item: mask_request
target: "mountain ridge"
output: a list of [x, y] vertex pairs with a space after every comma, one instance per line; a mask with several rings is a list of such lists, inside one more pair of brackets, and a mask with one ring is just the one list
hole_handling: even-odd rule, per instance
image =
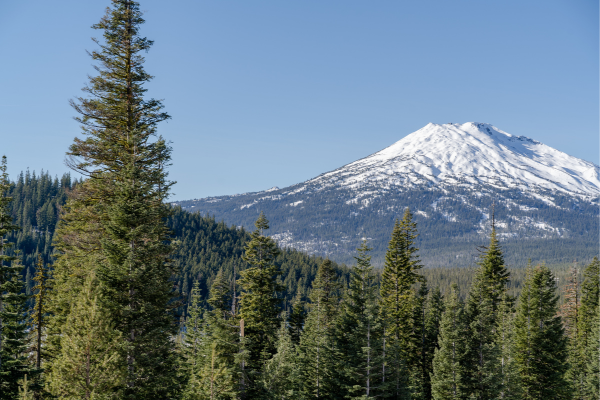
[[420, 246], [436, 253], [447, 242], [451, 244], [443, 262], [454, 262], [464, 256], [457, 249], [477, 240], [488, 232], [489, 207], [495, 202], [499, 236], [508, 243], [512, 240], [543, 240], [531, 248], [544, 260], [564, 260], [568, 251], [558, 254], [546, 255], [534, 248], [545, 241], [562, 240], [561, 247], [568, 238], [575, 247], [584, 242], [588, 253], [594, 253], [592, 242], [598, 234], [597, 209], [600, 184], [597, 165], [566, 154], [525, 136], [514, 136], [491, 125], [482, 123], [448, 124], [439, 125], [431, 123], [382, 150], [306, 181], [280, 189], [275, 187], [265, 191], [176, 202], [187, 210], [210, 214], [238, 226], [249, 226], [260, 211], [265, 211], [271, 221], [273, 236], [283, 245], [315, 254], [326, 255], [343, 262], [351, 262], [350, 255], [363, 236], [377, 243], [374, 259], [380, 258], [394, 221], [408, 206], [413, 212], [422, 232]]

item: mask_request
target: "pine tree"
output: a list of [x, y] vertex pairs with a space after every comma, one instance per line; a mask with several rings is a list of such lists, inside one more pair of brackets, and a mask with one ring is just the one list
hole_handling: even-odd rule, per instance
[[514, 305], [514, 300], [505, 292], [498, 308], [498, 331], [497, 340], [500, 356], [500, 371], [499, 376], [501, 389], [499, 398], [509, 400], [519, 400], [521, 396], [519, 378], [515, 358], [515, 345], [514, 340], [515, 332], [514, 328], [515, 324]]
[[30, 372], [27, 363], [26, 351], [27, 337], [25, 320], [27, 296], [24, 292], [24, 283], [21, 274], [23, 267], [18, 260], [18, 256], [11, 256], [7, 254], [12, 245], [5, 237], [13, 231], [20, 228], [13, 224], [9, 207], [12, 198], [7, 196], [10, 185], [8, 178], [6, 157], [3, 155], [0, 167], [0, 299], [0, 391], [6, 399], [16, 399], [19, 392], [19, 382]]
[[[585, 269], [583, 273], [583, 281], [581, 285], [581, 297], [580, 308], [578, 314], [578, 338], [577, 349], [578, 347], [581, 361], [577, 364], [581, 367], [575, 381], [580, 388], [581, 398], [598, 398], [598, 384], [590, 386], [587, 382], [593, 377], [589, 375], [589, 371], [598, 370], [599, 359], [598, 354], [598, 350], [600, 339], [597, 331], [599, 320], [598, 309], [600, 301], [600, 262], [596, 256], [592, 261]], [[598, 382], [597, 371], [595, 375], [596, 382]]]
[[262, 374], [262, 384], [268, 399], [279, 400], [294, 399], [298, 398], [299, 394], [298, 385], [299, 385], [296, 349], [289, 331], [284, 321], [281, 326], [278, 332], [277, 343], [276, 345], [277, 351], [273, 357], [266, 362]]
[[519, 299], [515, 323], [515, 358], [522, 390], [522, 399], [565, 399], [570, 397], [569, 386], [564, 377], [567, 367], [567, 342], [561, 320], [557, 313], [558, 309], [557, 304], [558, 300], [556, 284], [553, 275], [546, 266], [538, 266], [533, 269], [529, 269], [526, 280]]
[[465, 373], [471, 395], [476, 399], [485, 399], [498, 397], [501, 391], [500, 368], [500, 355], [497, 340], [499, 318], [498, 309], [509, 278], [509, 274], [504, 264], [503, 254], [498, 241], [494, 224], [494, 220], [492, 217], [492, 229], [489, 246], [485, 247], [480, 257], [479, 264], [468, 298], [466, 308], [466, 315], [468, 322], [467, 361]]
[[596, 310], [596, 314], [594, 318], [586, 351], [586, 378], [585, 376], [586, 392], [589, 399], [596, 399], [600, 398], [600, 304]]
[[[274, 260], [279, 251], [275, 242], [269, 237], [265, 236], [265, 232], [269, 227], [267, 218], [261, 213], [255, 224], [256, 229], [251, 235], [251, 239], [245, 250], [244, 261], [250, 264], [249, 268], [241, 272], [239, 283], [242, 289], [240, 304], [240, 317], [244, 322], [246, 338], [250, 355], [248, 363], [248, 373], [251, 379], [257, 378], [263, 363], [275, 354], [275, 337], [280, 324], [279, 312], [281, 300], [278, 294], [283, 288], [277, 281], [280, 272]], [[249, 395], [256, 396], [252, 388]]]
[[172, 296], [171, 276], [175, 271], [168, 259], [171, 251], [170, 236], [164, 223], [171, 210], [165, 202], [173, 183], [167, 180], [166, 168], [169, 164], [171, 149], [161, 137], [156, 137], [157, 124], [170, 117], [162, 111], [161, 101], [144, 99], [145, 85], [152, 78], [143, 68], [144, 59], [141, 54], [151, 47], [153, 42], [141, 36], [139, 30], [144, 21], [137, 2], [126, 0], [112, 0], [112, 7], [94, 28], [103, 31], [104, 41], [95, 40], [101, 50], [91, 52], [92, 59], [97, 62], [98, 75], [92, 78], [84, 90], [89, 96], [71, 102], [79, 117], [85, 139], [76, 138], [68, 151], [70, 167], [90, 178], [73, 196], [63, 221], [58, 244], [62, 259], [56, 265], [56, 305], [52, 307], [56, 313], [49, 333], [53, 340], [49, 347], [56, 353], [60, 353], [61, 324], [68, 318], [69, 297], [77, 295], [76, 286], [86, 279], [87, 272], [80, 266], [86, 262], [72, 258], [88, 246], [92, 252], [86, 259], [95, 258], [93, 266], [102, 294], [100, 307], [108, 312], [122, 342], [119, 348], [122, 353], [120, 359], [127, 368], [123, 398], [165, 398], [176, 388], [175, 354], [173, 337], [177, 328], [170, 303]]
[[203, 311], [200, 304], [200, 291], [199, 282], [195, 281], [192, 287], [191, 294], [191, 300], [188, 309], [188, 314], [185, 323], [185, 337], [183, 341], [183, 357], [185, 361], [184, 369], [184, 373], [188, 380], [197, 374], [202, 364], [201, 349], [203, 344], [204, 322], [202, 317]]
[[379, 367], [383, 361], [380, 347], [382, 331], [378, 313], [377, 297], [374, 274], [369, 253], [371, 249], [365, 239], [357, 250], [359, 256], [355, 256], [356, 264], [352, 269], [349, 286], [343, 304], [343, 310], [340, 316], [338, 326], [338, 348], [342, 355], [344, 374], [344, 382], [345, 390], [351, 399], [372, 399], [378, 396], [381, 371]]
[[433, 370], [433, 360], [435, 352], [439, 347], [438, 342], [441, 320], [444, 310], [444, 306], [443, 297], [438, 286], [429, 294], [425, 319], [424, 352], [424, 362], [423, 371], [425, 377], [424, 384], [423, 398], [428, 400], [432, 399], [431, 382], [431, 374]]
[[289, 331], [293, 344], [298, 346], [306, 318], [305, 303], [302, 299], [300, 294], [298, 293], [294, 299], [292, 303], [292, 310], [288, 317]]
[[122, 362], [119, 350], [121, 340], [119, 332], [115, 330], [108, 315], [100, 306], [99, 296], [95, 289], [97, 282], [91, 277], [86, 280], [73, 305], [65, 324], [61, 341], [61, 352], [58, 358], [53, 361], [53, 366], [49, 380], [52, 394], [62, 399], [94, 399], [98, 398], [113, 399], [121, 399], [126, 365]]
[[413, 369], [406, 364], [414, 359], [407, 359], [414, 355], [415, 339], [414, 341], [412, 316], [415, 300], [415, 296], [412, 285], [423, 278], [415, 272], [422, 267], [414, 243], [417, 236], [417, 229], [409, 209], [406, 208], [402, 221], [396, 221], [386, 255], [381, 281], [381, 292], [380, 309], [386, 340], [386, 354], [385, 371], [382, 377], [382, 386], [387, 387], [386, 392], [390, 394], [391, 398], [397, 399], [406, 397], [406, 368]]
[[416, 400], [424, 400], [427, 395], [429, 383], [429, 371], [427, 363], [427, 345], [426, 338], [427, 334], [426, 323], [426, 313], [428, 289], [425, 283], [422, 281], [416, 296], [415, 295], [412, 317], [413, 324], [412, 329], [413, 352], [409, 358], [410, 372], [410, 378], [409, 385], [411, 393], [411, 399]]
[[568, 362], [569, 368], [566, 374], [565, 379], [569, 382], [572, 392], [573, 399], [584, 399], [584, 389], [585, 357], [584, 355], [585, 347], [582, 341], [582, 336], [579, 330], [581, 326], [580, 317], [580, 285], [577, 268], [573, 265], [570, 269], [566, 285], [564, 289], [565, 300], [560, 309], [560, 314], [567, 339], [568, 357]]
[[464, 360], [466, 348], [465, 337], [467, 329], [464, 313], [464, 304], [460, 299], [457, 285], [453, 284], [445, 304], [445, 309], [440, 323], [439, 340], [439, 348], [435, 350], [433, 361], [433, 371], [431, 375], [432, 398], [436, 400], [465, 399], [469, 397], [466, 386]]
[[337, 273], [330, 260], [325, 260], [319, 267], [309, 296], [311, 301], [304, 329], [300, 338], [299, 353], [299, 364], [303, 397], [307, 398], [328, 399], [335, 399], [341, 397], [338, 371], [335, 369], [340, 367], [339, 355], [335, 346], [335, 324], [339, 303], [339, 285]]
[[[236, 322], [236, 316], [232, 314], [229, 306], [231, 295], [229, 288], [229, 282], [225, 279], [221, 269], [212, 284], [208, 301], [211, 310], [205, 313], [205, 322], [196, 342], [195, 357], [195, 364], [184, 393], [184, 399], [188, 400], [197, 399], [210, 399], [237, 398], [244, 393], [239, 384], [242, 378], [242, 372], [241, 363], [247, 358]], [[196, 337], [194, 333], [190, 332], [190, 336], [187, 340], [189, 352], [192, 345], [189, 341]], [[193, 309], [189, 311], [191, 316], [196, 313]]]
[[32, 380], [29, 381], [28, 388], [33, 394], [36, 399], [41, 397], [42, 389], [44, 385], [39, 375], [43, 374], [42, 363], [42, 343], [45, 332], [45, 326], [46, 306], [48, 291], [51, 289], [48, 283], [50, 276], [49, 267], [45, 264], [41, 255], [39, 255], [33, 280], [36, 284], [32, 287], [34, 304], [30, 316], [30, 339], [32, 342], [29, 351], [33, 356], [32, 363], [34, 367], [29, 376]]

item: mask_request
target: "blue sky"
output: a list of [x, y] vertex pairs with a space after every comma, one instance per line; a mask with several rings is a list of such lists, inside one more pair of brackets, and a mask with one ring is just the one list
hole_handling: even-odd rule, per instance
[[[261, 190], [294, 184], [380, 150], [430, 122], [440, 123], [476, 121], [490, 123], [509, 133], [528, 136], [573, 155], [597, 163], [599, 159], [598, 42], [598, 2], [590, 0], [498, 1], [333, 1], [229, 1], [141, 1], [146, 20], [142, 32], [156, 44], [147, 55], [146, 69], [157, 78], [149, 85], [149, 95], [162, 99], [173, 120], [160, 126], [159, 132], [173, 143], [174, 200]], [[89, 27], [100, 19], [109, 1], [56, 1], [0, 2], [0, 153], [8, 155], [11, 176], [26, 168], [60, 174], [66, 171], [63, 155], [79, 129], [67, 100], [78, 95], [93, 67], [85, 50], [95, 49], [90, 37], [101, 35]]]

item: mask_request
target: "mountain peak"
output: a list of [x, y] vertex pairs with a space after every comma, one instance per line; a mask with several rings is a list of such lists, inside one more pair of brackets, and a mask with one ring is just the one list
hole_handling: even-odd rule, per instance
[[388, 147], [378, 152], [309, 181], [307, 183], [328, 186], [332, 184], [353, 187], [369, 185], [383, 187], [414, 185], [459, 185], [490, 184], [500, 188], [520, 188], [526, 190], [540, 189], [554, 190], [587, 196], [597, 196], [600, 192], [600, 183], [596, 172], [598, 167], [592, 163], [573, 157], [525, 136], [515, 136], [501, 130], [490, 124], [477, 122], [437, 124], [430, 123]]

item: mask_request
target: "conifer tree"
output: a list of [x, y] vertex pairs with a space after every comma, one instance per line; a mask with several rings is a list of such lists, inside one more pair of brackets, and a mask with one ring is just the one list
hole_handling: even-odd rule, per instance
[[203, 343], [204, 323], [202, 316], [203, 312], [200, 303], [200, 291], [199, 282], [195, 281], [192, 286], [190, 303], [188, 307], [188, 314], [185, 323], [185, 338], [183, 341], [183, 354], [185, 362], [184, 373], [188, 381], [197, 374], [203, 362], [201, 352]]
[[413, 314], [415, 296], [412, 285], [423, 278], [415, 272], [422, 267], [414, 243], [417, 236], [417, 229], [409, 209], [406, 208], [402, 221], [396, 221], [386, 255], [381, 281], [381, 292], [380, 310], [386, 337], [386, 370], [382, 379], [382, 385], [386, 387], [386, 392], [390, 394], [391, 398], [397, 399], [406, 397], [406, 372], [408, 357], [414, 355]]
[[585, 346], [583, 342], [582, 332], [579, 330], [582, 326], [580, 319], [580, 285], [577, 267], [571, 266], [564, 291], [565, 300], [559, 311], [567, 339], [568, 361], [569, 367], [566, 374], [565, 379], [569, 382], [572, 392], [573, 399], [579, 400], [584, 398], [585, 386]]
[[32, 343], [29, 349], [30, 358], [34, 367], [29, 375], [28, 389], [36, 399], [41, 397], [42, 388], [44, 386], [40, 376], [43, 372], [42, 365], [42, 343], [45, 333], [46, 304], [49, 290], [51, 289], [48, 282], [50, 275], [49, 267], [45, 264], [41, 255], [39, 255], [33, 280], [35, 284], [32, 289], [34, 302], [30, 317], [30, 339]]
[[61, 351], [58, 358], [53, 361], [53, 367], [49, 378], [51, 393], [59, 398], [72, 400], [101, 398], [110, 399], [121, 399], [123, 395], [123, 385], [126, 375], [124, 371], [127, 366], [122, 362], [119, 350], [121, 341], [119, 332], [115, 330], [107, 314], [100, 306], [99, 294], [93, 289], [98, 286], [93, 277], [89, 277], [73, 303], [65, 325], [62, 331], [61, 344]]
[[[598, 398], [598, 377], [596, 372], [595, 377], [589, 375], [590, 371], [598, 371], [598, 366], [600, 362], [598, 355], [598, 349], [600, 346], [600, 338], [597, 331], [599, 320], [598, 309], [600, 301], [600, 262], [596, 256], [592, 261], [585, 269], [583, 273], [583, 281], [581, 287], [581, 297], [580, 308], [578, 314], [578, 334], [579, 334], [577, 346], [579, 350], [580, 358], [580, 371], [577, 375], [576, 381], [582, 398]], [[588, 383], [592, 379], [596, 379], [596, 384], [590, 386]]]
[[433, 369], [431, 377], [432, 398], [436, 400], [465, 399], [469, 398], [465, 380], [465, 370], [464, 361], [466, 348], [465, 337], [467, 329], [464, 316], [464, 305], [459, 297], [458, 286], [453, 284], [445, 304], [445, 309], [440, 323], [439, 340], [439, 348], [435, 350], [433, 360]]
[[343, 308], [338, 325], [338, 348], [342, 355], [344, 373], [343, 377], [345, 389], [351, 399], [370, 399], [378, 397], [380, 391], [381, 371], [379, 367], [383, 361], [380, 345], [382, 332], [378, 312], [377, 296], [371, 259], [369, 253], [371, 249], [364, 239], [358, 250], [358, 256], [355, 256], [356, 264], [352, 269], [349, 286], [343, 304]]
[[438, 342], [441, 320], [444, 309], [443, 297], [438, 285], [428, 296], [425, 318], [424, 353], [424, 363], [423, 368], [425, 377], [424, 382], [423, 398], [428, 400], [432, 399], [431, 384], [431, 376], [433, 369], [433, 360], [435, 352], [439, 347]]
[[595, 399], [600, 398], [600, 304], [596, 310], [596, 314], [594, 318], [586, 351], [586, 374], [585, 378], [586, 390], [586, 395], [591, 399]]
[[299, 353], [299, 363], [302, 395], [307, 398], [328, 399], [335, 399], [341, 397], [340, 383], [338, 379], [339, 357], [335, 344], [335, 321], [339, 304], [339, 285], [337, 273], [331, 261], [327, 259], [320, 266], [312, 285], [312, 289], [309, 296], [311, 301], [304, 329], [300, 338]]
[[299, 395], [299, 380], [297, 364], [297, 354], [289, 329], [283, 321], [278, 332], [277, 342], [276, 346], [277, 350], [274, 356], [266, 362], [262, 374], [262, 383], [266, 394], [266, 398], [275, 400], [296, 399]]
[[[191, 374], [183, 396], [184, 400], [209, 399], [230, 399], [239, 398], [243, 393], [240, 387], [240, 383], [242, 376], [241, 362], [246, 360], [246, 356], [240, 338], [236, 317], [231, 311], [230, 307], [231, 295], [228, 282], [220, 269], [212, 285], [208, 302], [212, 309], [205, 313], [204, 320], [196, 345], [195, 367]], [[190, 316], [195, 312], [190, 309]], [[191, 342], [187, 348], [190, 349]], [[187, 341], [192, 340], [191, 336]]]
[[299, 292], [294, 299], [292, 303], [292, 310], [288, 317], [289, 333], [292, 341], [294, 345], [298, 345], [305, 321], [306, 315], [305, 307], [305, 303], [302, 299]]
[[529, 269], [518, 303], [515, 324], [515, 361], [518, 369], [522, 392], [521, 398], [525, 400], [534, 399], [563, 399], [570, 398], [569, 386], [564, 377], [567, 367], [567, 342], [561, 320], [557, 313], [558, 309], [557, 305], [558, 299], [554, 276], [546, 266], [537, 266], [533, 269]]
[[515, 346], [514, 339], [515, 333], [514, 328], [515, 324], [514, 305], [514, 300], [505, 292], [498, 308], [498, 330], [497, 339], [500, 356], [500, 371], [499, 375], [500, 385], [500, 398], [508, 400], [519, 400], [521, 397], [519, 378], [515, 360]]
[[[278, 266], [274, 263], [275, 257], [279, 252], [276, 243], [269, 237], [265, 236], [265, 231], [269, 228], [268, 221], [262, 212], [255, 223], [256, 229], [251, 235], [251, 239], [247, 245], [243, 258], [251, 267], [241, 272], [239, 283], [242, 289], [240, 304], [240, 318], [244, 320], [245, 334], [250, 355], [248, 362], [248, 371], [251, 379], [258, 378], [260, 370], [264, 362], [274, 354], [276, 334], [280, 324], [279, 316], [281, 299], [277, 294], [284, 288], [276, 281], [280, 273]], [[249, 394], [256, 396], [251, 387]]]
[[27, 295], [23, 293], [24, 285], [21, 274], [23, 267], [19, 262], [18, 257], [7, 254], [13, 243], [7, 242], [7, 235], [20, 228], [13, 224], [9, 207], [12, 198], [8, 196], [10, 185], [8, 178], [6, 157], [3, 155], [0, 167], [0, 299], [0, 391], [6, 399], [16, 399], [19, 392], [19, 382], [30, 372], [27, 363], [26, 351], [27, 337], [25, 320]]
[[412, 318], [413, 323], [412, 330], [413, 352], [407, 357], [410, 367], [410, 378], [409, 385], [411, 393], [411, 399], [416, 400], [422, 400], [426, 398], [429, 384], [429, 371], [427, 363], [427, 340], [426, 317], [427, 298], [428, 292], [427, 285], [422, 281], [419, 289], [415, 297]]
[[468, 320], [468, 329], [467, 354], [468, 360], [466, 364], [465, 379], [469, 386], [470, 393], [476, 399], [496, 398], [501, 390], [499, 375], [500, 371], [500, 355], [497, 340], [499, 318], [498, 309], [509, 278], [509, 274], [505, 266], [502, 251], [498, 241], [494, 224], [494, 219], [492, 216], [492, 229], [489, 246], [485, 247], [480, 257], [479, 266], [469, 293], [466, 306], [466, 316]]
[[[55, 314], [49, 334], [51, 341], [49, 348], [55, 353], [60, 353], [61, 326], [68, 318], [69, 297], [76, 296], [80, 285], [88, 273], [81, 265], [86, 264], [94, 270], [102, 293], [100, 308], [108, 312], [122, 342], [119, 348], [126, 375], [123, 398], [163, 398], [176, 389], [174, 337], [177, 327], [170, 304], [173, 284], [169, 281], [175, 270], [168, 261], [171, 250], [169, 233], [164, 223], [171, 210], [165, 202], [173, 183], [167, 180], [166, 168], [169, 164], [171, 149], [161, 137], [156, 137], [157, 124], [169, 118], [158, 100], [144, 98], [144, 84], [153, 78], [143, 69], [144, 58], [141, 54], [151, 47], [153, 42], [140, 35], [140, 27], [144, 22], [138, 3], [130, 0], [113, 0], [104, 17], [93, 28], [103, 31], [104, 41], [95, 40], [101, 49], [90, 53], [99, 75], [90, 78], [88, 86], [84, 88], [87, 98], [79, 97], [71, 103], [77, 113], [85, 139], [76, 138], [68, 151], [68, 166], [90, 178], [73, 195], [63, 220], [57, 247], [61, 254], [55, 268], [56, 279]], [[92, 251], [85, 259], [94, 259], [94, 264], [72, 257], [87, 247]]]

